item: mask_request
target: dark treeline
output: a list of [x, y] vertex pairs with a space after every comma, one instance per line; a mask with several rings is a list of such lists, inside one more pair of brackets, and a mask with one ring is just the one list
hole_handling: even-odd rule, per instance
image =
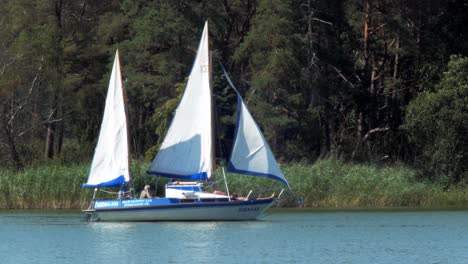
[[216, 150], [219, 157], [228, 157], [234, 123], [235, 95], [228, 87], [218, 63], [226, 67], [281, 162], [311, 162], [321, 157], [336, 157], [348, 160], [368, 162], [404, 162], [422, 169], [425, 178], [454, 184], [468, 178], [468, 57], [468, 5], [466, 1], [342, 0], [182, 0], [178, 1], [116, 0], [0, 0], [0, 160], [3, 166], [21, 169], [42, 160], [54, 159], [68, 162], [90, 160], [99, 130], [113, 55], [116, 49], [120, 50], [124, 83], [127, 93], [132, 156], [151, 158], [161, 142], [184, 87], [184, 83], [191, 67], [204, 21], [209, 21], [211, 47], [213, 51], [213, 79], [217, 110], [218, 134], [222, 147]]

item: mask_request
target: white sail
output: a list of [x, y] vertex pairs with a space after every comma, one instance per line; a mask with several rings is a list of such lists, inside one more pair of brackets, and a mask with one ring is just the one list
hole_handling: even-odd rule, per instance
[[83, 187], [93, 188], [117, 186], [121, 186], [125, 182], [129, 181], [129, 158], [127, 130], [127, 124], [124, 101], [124, 97], [120, 69], [119, 55], [117, 50], [115, 57], [106, 100], [104, 113], [99, 136], [87, 183]]
[[[262, 177], [271, 178], [279, 181], [288, 186], [288, 183], [278, 165], [271, 150], [262, 133], [247, 108], [240, 95], [238, 93], [238, 105], [237, 120], [234, 143], [228, 167], [228, 171], [243, 174]], [[232, 84], [229, 79], [227, 80]]]
[[179, 104], [165, 138], [159, 151], [152, 163], [148, 172], [150, 174], [183, 179], [204, 180], [210, 177], [213, 166], [212, 157], [212, 110], [210, 80], [208, 37], [208, 26], [206, 22], [203, 32], [194, 64], [189, 77], [184, 94]]

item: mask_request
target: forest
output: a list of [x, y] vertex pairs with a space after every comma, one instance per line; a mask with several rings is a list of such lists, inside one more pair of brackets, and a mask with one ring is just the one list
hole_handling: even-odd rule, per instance
[[227, 159], [232, 142], [232, 129], [235, 124], [236, 97], [222, 73], [221, 64], [226, 68], [281, 164], [310, 164], [322, 159], [334, 158], [348, 162], [384, 165], [402, 164], [417, 169], [421, 179], [450, 185], [468, 183], [468, 2], [452, 0], [225, 0], [100, 0], [0, 0], [0, 168], [17, 171], [50, 161], [66, 164], [90, 162], [98, 136], [113, 57], [117, 48], [120, 53], [129, 119], [131, 155], [136, 160], [151, 160], [161, 143], [184, 88], [190, 70], [205, 21], [209, 22], [217, 132], [219, 146], [216, 151], [219, 160]]

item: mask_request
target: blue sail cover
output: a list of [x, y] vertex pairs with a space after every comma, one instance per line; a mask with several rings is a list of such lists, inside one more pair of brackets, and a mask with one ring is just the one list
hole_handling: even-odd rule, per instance
[[124, 175], [122, 175], [114, 179], [109, 181], [96, 184], [83, 184], [82, 187], [85, 188], [95, 188], [114, 187], [119, 187], [125, 185], [126, 183]]
[[225, 72], [227, 78], [232, 87], [236, 90], [238, 98], [238, 104], [237, 121], [233, 147], [227, 170], [231, 172], [275, 179], [288, 186], [289, 185], [278, 165], [270, 148], [259, 128], [247, 108], [244, 102]]
[[177, 108], [173, 119], [159, 151], [153, 161], [147, 173], [160, 176], [174, 178], [194, 180], [205, 180], [210, 178], [213, 169], [212, 128], [212, 110], [210, 80], [208, 37], [208, 26], [206, 22], [203, 32], [195, 60], [186, 87], [184, 94]]

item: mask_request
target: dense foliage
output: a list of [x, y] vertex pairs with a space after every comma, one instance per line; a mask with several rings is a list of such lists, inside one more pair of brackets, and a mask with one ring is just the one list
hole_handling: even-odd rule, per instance
[[448, 182], [460, 182], [467, 178], [467, 92], [468, 20], [468, 6], [465, 1], [339, 0], [191, 0], [169, 1], [143, 0], [103, 1], [31, 0], [3, 0], [0, 4], [0, 146], [0, 166], [19, 170], [44, 159], [56, 159], [66, 162], [89, 161], [97, 138], [113, 55], [116, 49], [120, 50], [124, 83], [127, 92], [132, 156], [151, 158], [164, 135], [190, 69], [204, 21], [210, 21], [210, 46], [213, 50], [213, 79], [220, 147], [216, 149], [218, 157], [225, 158], [229, 154], [234, 116], [235, 99], [218, 66], [219, 62], [224, 64], [265, 134], [279, 160], [283, 162], [296, 161], [310, 162], [324, 156], [333, 156], [355, 161], [388, 162], [401, 161], [427, 168], [424, 175], [431, 179], [444, 179]]
[[416, 145], [418, 150], [417, 157], [418, 162], [421, 162], [426, 173], [438, 180], [449, 183], [453, 181], [457, 182], [463, 179], [468, 179], [468, 66], [468, 58], [464, 57], [453, 56], [449, 62], [448, 69], [443, 75], [442, 80], [434, 87], [434, 91], [429, 91], [420, 95], [414, 100], [410, 104], [407, 110], [405, 126], [412, 142]]

